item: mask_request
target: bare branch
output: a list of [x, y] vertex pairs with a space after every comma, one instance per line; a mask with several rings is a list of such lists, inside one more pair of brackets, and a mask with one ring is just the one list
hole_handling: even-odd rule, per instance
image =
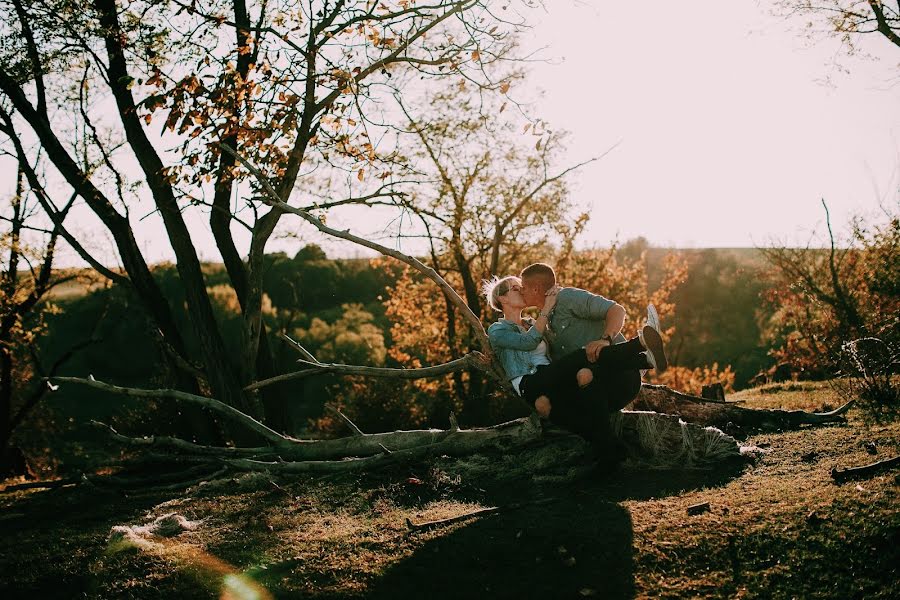
[[280, 336], [283, 340], [287, 341], [293, 348], [299, 352], [309, 361], [317, 365], [319, 364], [316, 358], [298, 342], [296, 341], [286, 334], [282, 333]]
[[229, 456], [240, 457], [250, 457], [270, 454], [276, 449], [272, 447], [258, 447], [254, 448], [240, 447], [220, 447], [199, 445], [177, 438], [165, 436], [153, 436], [136, 438], [123, 435], [107, 424], [93, 420], [89, 423], [95, 427], [106, 432], [110, 438], [117, 442], [128, 446], [140, 448], [157, 448], [167, 450], [172, 450], [197, 455]]
[[863, 466], [843, 469], [834, 468], [831, 472], [832, 477], [836, 483], [841, 483], [849, 479], [869, 477], [881, 471], [886, 470], [900, 466], [900, 456], [883, 460]]
[[781, 429], [795, 429], [802, 425], [818, 425], [845, 422], [844, 414], [855, 404], [851, 401], [835, 410], [824, 413], [813, 413], [797, 410], [756, 410], [741, 407], [729, 402], [722, 403], [682, 393], [661, 385], [644, 384], [638, 396], [629, 407], [636, 410], [648, 410], [679, 416], [690, 422], [710, 426], [724, 427], [730, 423], [739, 427], [751, 427], [771, 431]]
[[281, 375], [263, 381], [255, 382], [244, 389], [250, 391], [277, 383], [304, 378], [323, 373], [334, 373], [342, 375], [354, 375], [370, 377], [405, 379], [420, 379], [436, 377], [474, 367], [491, 374], [490, 363], [486, 357], [480, 352], [472, 352], [462, 357], [442, 364], [414, 369], [388, 368], [341, 364], [331, 364], [298, 360], [301, 364], [309, 366], [309, 369]]
[[340, 411], [337, 407], [330, 403], [326, 403], [325, 408], [340, 418], [348, 428], [352, 431], [354, 436], [363, 436], [365, 435], [359, 427], [350, 419]]
[[184, 401], [207, 408], [232, 420], [243, 425], [279, 447], [289, 445], [297, 441], [273, 430], [237, 409], [215, 399], [196, 395], [172, 389], [158, 389], [150, 390], [118, 386], [98, 381], [92, 378], [88, 379], [72, 377], [51, 377], [49, 380], [57, 384], [64, 383], [71, 383], [83, 385], [108, 392], [141, 398], [167, 398]]
[[32, 68], [32, 74], [34, 78], [36, 91], [38, 99], [37, 110], [45, 120], [48, 119], [45, 87], [41, 62], [35, 41], [34, 35], [29, 23], [28, 16], [20, 0], [12, 0], [15, 6], [16, 12], [22, 26], [22, 32], [25, 39], [29, 58]]
[[885, 16], [881, 0], [868, 0], [868, 2], [875, 14], [878, 25], [877, 30], [895, 45], [900, 46], [900, 36], [892, 29]]

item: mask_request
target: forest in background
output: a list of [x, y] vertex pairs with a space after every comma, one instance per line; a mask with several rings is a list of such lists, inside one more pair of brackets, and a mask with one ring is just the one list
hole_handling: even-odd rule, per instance
[[[672, 368], [648, 381], [697, 395], [705, 384], [721, 383], [727, 393], [772, 381], [833, 378], [839, 375], [867, 376], [846, 362], [847, 341], [875, 336], [890, 354], [897, 345], [900, 294], [900, 220], [892, 218], [882, 224], [856, 221], [843, 246], [830, 249], [752, 248], [671, 249], [655, 247], [642, 237], [587, 251], [543, 245], [528, 249], [502, 267], [510, 274], [543, 257], [557, 268], [560, 283], [601, 293], [627, 307], [626, 335], [634, 335], [649, 301], [659, 308]], [[95, 419], [124, 432], [149, 431], [199, 440], [210, 433], [196, 430], [196, 416], [170, 400], [138, 401], [80, 386], [50, 387], [40, 379], [48, 375], [86, 377], [134, 388], [166, 388], [174, 380], [166, 346], [141, 300], [125, 287], [86, 270], [56, 273], [58, 284], [11, 332], [16, 368], [8, 381], [31, 382], [15, 388], [11, 405], [20, 416], [12, 441], [36, 468], [63, 472], [83, 468], [108, 456], [103, 433], [88, 426]], [[309, 367], [298, 364], [293, 339], [322, 362], [412, 369], [453, 360], [472, 348], [471, 332], [435, 284], [400, 262], [379, 258], [331, 258], [316, 244], [307, 244], [293, 256], [280, 252], [264, 257], [262, 314], [277, 373], [293, 373]], [[273, 384], [286, 433], [315, 438], [344, 434], [344, 425], [325, 406], [334, 405], [366, 431], [442, 426], [453, 411], [465, 426], [495, 423], [527, 415], [527, 406], [470, 370], [428, 379], [403, 380], [320, 374]], [[205, 285], [228, 353], [237, 362], [243, 345], [240, 303], [222, 264], [203, 264]], [[185, 334], [186, 355], [196, 360], [203, 352], [194, 338], [182, 281], [171, 263], [154, 265], [152, 275], [172, 310], [176, 327]], [[895, 388], [888, 378], [885, 398], [877, 388], [848, 390], [866, 401], [872, 417], [897, 408]], [[486, 326], [497, 318], [476, 294], [467, 300]], [[450, 268], [443, 275], [457, 290], [478, 281], [478, 271], [466, 275], [467, 284]], [[870, 353], [861, 357], [871, 364], [893, 365]]]

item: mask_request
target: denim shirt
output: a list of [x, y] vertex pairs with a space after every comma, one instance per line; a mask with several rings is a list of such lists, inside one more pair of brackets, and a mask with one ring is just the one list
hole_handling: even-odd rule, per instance
[[[557, 298], [557, 303], [549, 315], [549, 324], [544, 336], [548, 343], [551, 360], [557, 360], [566, 355], [586, 346], [589, 342], [600, 339], [605, 333], [607, 312], [617, 302], [578, 288], [565, 287], [560, 289]], [[620, 343], [626, 340], [620, 332], [614, 338], [614, 343]]]
[[502, 318], [490, 325], [487, 332], [492, 349], [496, 354], [507, 376], [508, 380], [512, 381], [518, 377], [535, 373], [538, 368], [533, 363], [531, 357], [531, 351], [535, 349], [542, 340], [542, 335], [533, 325], [524, 333], [516, 324], [511, 321]]

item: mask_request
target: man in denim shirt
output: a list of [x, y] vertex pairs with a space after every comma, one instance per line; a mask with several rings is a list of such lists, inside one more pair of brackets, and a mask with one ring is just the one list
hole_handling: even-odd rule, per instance
[[[557, 360], [584, 347], [589, 361], [595, 363], [605, 347], [626, 342], [621, 332], [626, 318], [625, 309], [614, 301], [585, 290], [564, 287], [559, 289], [556, 305], [549, 315], [549, 326], [543, 334], [549, 345], [551, 360]], [[659, 339], [659, 350], [649, 353], [661, 357], [659, 362], [651, 356], [646, 363], [638, 365], [633, 362], [626, 368], [599, 368], [595, 371], [590, 395], [591, 401], [586, 403], [578, 399], [577, 388], [563, 396], [567, 400], [553, 404], [550, 417], [552, 421], [585, 437], [601, 448], [610, 443], [609, 426], [609, 411], [622, 409], [636, 397], [641, 387], [641, 368], [656, 368], [659, 372], [666, 368], [664, 352]], [[529, 305], [542, 305], [547, 290], [556, 285], [555, 273], [549, 265], [537, 263], [525, 268], [521, 274], [523, 296]], [[650, 320], [657, 320], [655, 311], [651, 309]], [[659, 326], [657, 322], [651, 324], [657, 331]]]

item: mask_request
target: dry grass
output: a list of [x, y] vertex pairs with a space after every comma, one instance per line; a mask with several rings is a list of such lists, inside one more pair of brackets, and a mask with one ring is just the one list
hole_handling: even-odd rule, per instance
[[[768, 451], [755, 465], [727, 473], [626, 470], [603, 478], [570, 458], [571, 440], [511, 455], [436, 460], [429, 466], [393, 469], [356, 478], [271, 480], [261, 474], [220, 481], [174, 497], [148, 495], [128, 497], [79, 487], [4, 496], [0, 529], [7, 548], [0, 557], [4, 575], [0, 595], [8, 597], [261, 598], [315, 598], [606, 597], [896, 598], [900, 573], [900, 517], [897, 479], [894, 472], [838, 486], [831, 482], [830, 468], [859, 465], [900, 453], [900, 424], [867, 427], [852, 414], [849, 425], [753, 436], [749, 441]], [[731, 397], [752, 407], [819, 409], [841, 403], [826, 384], [782, 384], [782, 388], [749, 390]], [[170, 511], [200, 523], [197, 528], [146, 548], [109, 545], [106, 538], [113, 524], [141, 524]], [[508, 509], [425, 531], [409, 532], [405, 519], [419, 523], [457, 516], [494, 504]], [[709, 501], [710, 512], [688, 517], [687, 506]], [[879, 455], [869, 455], [864, 444], [874, 441]]]

